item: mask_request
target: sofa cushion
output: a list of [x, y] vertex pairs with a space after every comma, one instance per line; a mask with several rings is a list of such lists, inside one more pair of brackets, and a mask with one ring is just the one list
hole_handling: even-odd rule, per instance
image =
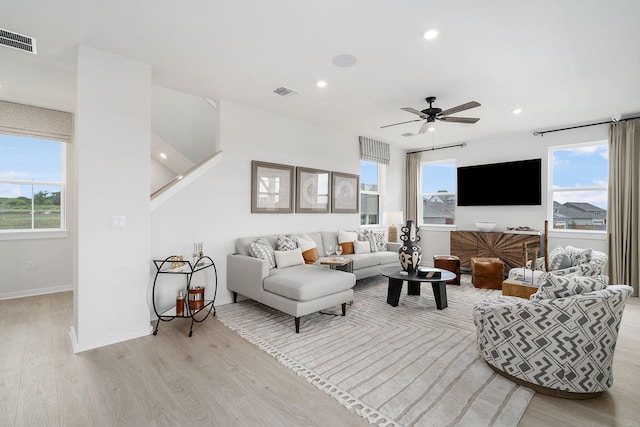
[[608, 277], [604, 276], [594, 276], [590, 277], [578, 276], [560, 276], [550, 273], [541, 284], [539, 290], [534, 294], [530, 296], [530, 300], [538, 301], [545, 299], [551, 299], [562, 298], [599, 290], [606, 289], [608, 281]]
[[378, 256], [379, 260], [379, 264], [382, 265], [393, 263], [399, 263], [399, 256], [398, 252], [388, 251], [381, 251], [376, 253]]
[[371, 253], [371, 249], [369, 241], [363, 241], [357, 240], [353, 242], [354, 244], [354, 250], [355, 254], [366, 254]]
[[273, 248], [265, 238], [259, 238], [254, 242], [249, 245], [249, 255], [253, 257], [262, 259], [268, 261], [270, 269], [276, 267], [276, 262]]
[[263, 282], [263, 286], [266, 291], [297, 301], [307, 301], [351, 289], [355, 283], [355, 277], [353, 274], [335, 270], [331, 270], [320, 266], [301, 265], [279, 270], [273, 270], [269, 277], [265, 278]]
[[282, 251], [274, 251], [276, 263], [277, 268], [284, 268], [306, 263], [303, 257], [302, 252], [300, 248], [295, 248], [297, 249]]
[[379, 265], [379, 253], [369, 253], [367, 254], [363, 254], [353, 255], [350, 257], [353, 262], [353, 270], [357, 270], [373, 266]]

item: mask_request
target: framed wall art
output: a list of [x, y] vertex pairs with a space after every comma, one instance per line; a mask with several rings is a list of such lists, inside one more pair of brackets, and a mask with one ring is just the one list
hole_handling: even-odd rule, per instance
[[303, 213], [329, 213], [330, 209], [330, 172], [326, 170], [313, 169], [301, 167], [296, 167], [296, 181], [297, 185], [296, 200], [296, 212]]
[[331, 212], [336, 213], [359, 213], [359, 175], [336, 172], [332, 172], [331, 189], [332, 195]]
[[293, 213], [294, 187], [295, 179], [293, 166], [271, 163], [256, 161], [252, 161], [251, 213]]

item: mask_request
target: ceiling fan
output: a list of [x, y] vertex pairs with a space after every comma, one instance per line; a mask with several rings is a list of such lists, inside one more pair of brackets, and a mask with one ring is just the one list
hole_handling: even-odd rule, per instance
[[384, 128], [412, 122], [426, 120], [419, 130], [419, 134], [425, 133], [432, 123], [436, 120], [448, 122], [467, 123], [472, 124], [477, 122], [480, 118], [458, 117], [449, 117], [449, 115], [480, 106], [482, 105], [475, 101], [468, 102], [443, 111], [441, 108], [436, 108], [432, 106], [436, 99], [437, 98], [432, 96], [425, 98], [430, 107], [421, 111], [408, 107], [400, 108], [403, 110], [420, 116], [420, 119], [411, 120], [387, 125], [380, 127]]

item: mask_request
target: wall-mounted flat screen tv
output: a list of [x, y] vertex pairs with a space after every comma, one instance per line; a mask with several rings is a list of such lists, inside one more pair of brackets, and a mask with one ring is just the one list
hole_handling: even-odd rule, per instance
[[457, 206], [488, 206], [541, 205], [541, 159], [530, 159], [510, 162], [457, 167]]

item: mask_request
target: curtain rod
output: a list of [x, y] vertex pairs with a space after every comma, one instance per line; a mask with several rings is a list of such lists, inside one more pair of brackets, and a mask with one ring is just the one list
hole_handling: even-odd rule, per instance
[[405, 153], [408, 154], [412, 154], [429, 151], [433, 151], [443, 149], [457, 147], [464, 147], [468, 144], [464, 143], [459, 143], [461, 144], [456, 144], [444, 146], [434, 147], [426, 149], [412, 151]]
[[544, 136], [544, 134], [554, 132], [569, 130], [592, 126], [612, 123], [616, 123], [635, 119], [640, 118], [640, 116], [631, 117], [616, 119], [612, 118], [611, 120], [594, 123], [563, 128], [555, 129], [544, 131], [534, 131], [533, 134], [535, 136]]

